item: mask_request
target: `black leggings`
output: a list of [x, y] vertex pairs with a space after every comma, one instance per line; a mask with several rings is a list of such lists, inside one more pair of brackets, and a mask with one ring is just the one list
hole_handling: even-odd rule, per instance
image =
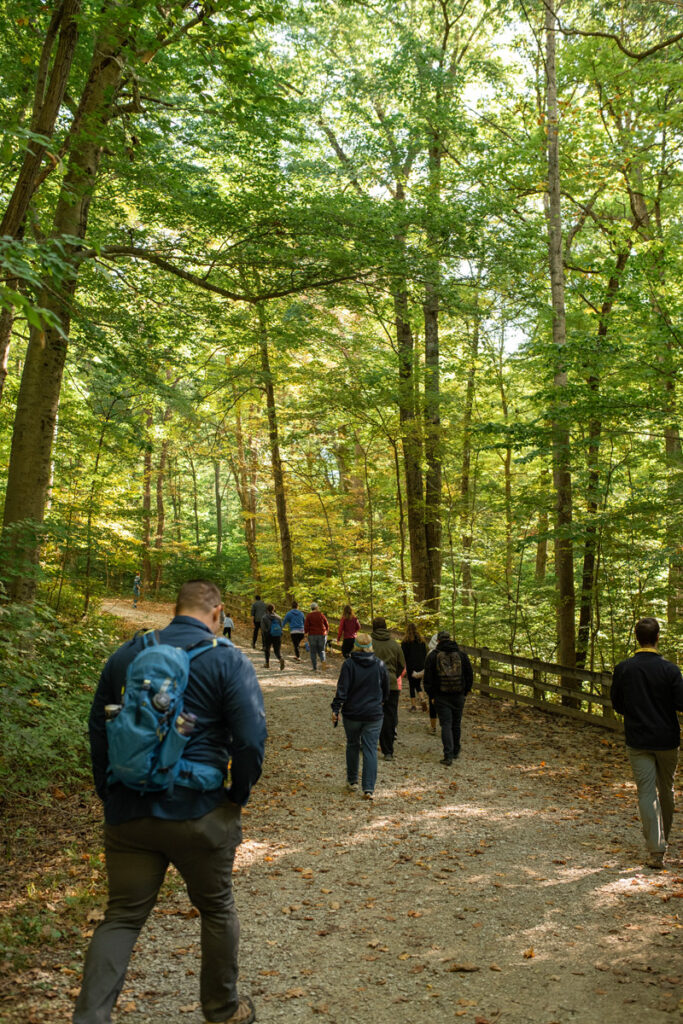
[[274, 637], [269, 634], [265, 634], [263, 637], [263, 644], [265, 656], [265, 663], [267, 668], [269, 664], [271, 647], [276, 658], [281, 659], [281, 636]]
[[304, 633], [291, 633], [290, 635], [292, 643], [294, 650], [295, 657], [299, 659], [300, 655], [299, 648], [304, 636]]
[[355, 638], [345, 638], [342, 642], [341, 652], [344, 658], [348, 658], [353, 649], [355, 642]]

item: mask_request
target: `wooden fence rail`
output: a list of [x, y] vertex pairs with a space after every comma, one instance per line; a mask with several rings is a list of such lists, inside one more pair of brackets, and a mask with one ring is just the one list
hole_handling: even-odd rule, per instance
[[[609, 695], [611, 680], [611, 673], [568, 668], [558, 664], [494, 651], [484, 648], [460, 645], [473, 661], [476, 691], [488, 696], [508, 699], [554, 713], [589, 722], [600, 727], [620, 732], [623, 727], [621, 718], [615, 715]], [[569, 697], [578, 707], [562, 704], [562, 697]], [[568, 687], [567, 680], [574, 684]]]

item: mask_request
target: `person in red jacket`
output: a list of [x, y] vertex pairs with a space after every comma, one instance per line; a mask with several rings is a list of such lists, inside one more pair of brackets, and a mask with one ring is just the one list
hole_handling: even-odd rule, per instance
[[322, 669], [326, 669], [326, 660], [325, 649], [329, 626], [328, 621], [316, 602], [312, 602], [310, 612], [305, 616], [304, 627], [305, 637], [308, 642], [313, 671], [317, 672], [317, 661], [319, 656]]
[[361, 627], [358, 619], [354, 614], [351, 606], [348, 603], [344, 608], [342, 616], [339, 623], [337, 640], [342, 642], [341, 652], [344, 658], [348, 658], [354, 648], [354, 641]]

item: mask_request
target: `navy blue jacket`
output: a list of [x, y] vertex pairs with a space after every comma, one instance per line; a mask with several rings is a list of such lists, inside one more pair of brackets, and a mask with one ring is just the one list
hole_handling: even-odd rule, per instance
[[[226, 799], [240, 805], [246, 804], [251, 788], [260, 777], [267, 734], [262, 694], [253, 668], [249, 660], [231, 644], [221, 645], [198, 656], [191, 662], [190, 677], [184, 697], [184, 708], [197, 716], [197, 724], [184, 749], [183, 758], [217, 766], [227, 778], [227, 764], [231, 759], [230, 786], [204, 793], [177, 784], [171, 795], [160, 793], [141, 794], [119, 783], [107, 784], [107, 742], [104, 705], [121, 703], [128, 665], [142, 648], [142, 637], [138, 636], [122, 646], [109, 658], [102, 672], [90, 712], [89, 727], [91, 754], [95, 787], [104, 804], [105, 820], [111, 825], [147, 816], [176, 820], [195, 819], [211, 811]], [[160, 634], [160, 642], [186, 648], [214, 637], [208, 627], [198, 619], [180, 614]]]
[[389, 698], [390, 686], [386, 665], [372, 653], [354, 650], [341, 666], [336, 692], [331, 706], [334, 713], [338, 714], [343, 707], [343, 716], [351, 720], [370, 721], [382, 719], [384, 714], [383, 705]]
[[614, 709], [624, 716], [626, 745], [636, 749], [665, 750], [678, 748], [680, 742], [680, 727], [675, 710], [683, 710], [683, 679], [680, 669], [657, 653], [649, 651], [641, 651], [617, 664], [614, 670], [610, 695]]

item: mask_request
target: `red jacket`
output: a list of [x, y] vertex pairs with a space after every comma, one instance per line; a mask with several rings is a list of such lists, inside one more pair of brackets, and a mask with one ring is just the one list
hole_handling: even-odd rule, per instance
[[329, 628], [328, 620], [319, 610], [315, 610], [308, 613], [305, 618], [304, 627], [305, 633], [309, 635], [327, 635]]
[[355, 638], [361, 627], [359, 620], [354, 615], [347, 619], [343, 617], [340, 620], [338, 632], [338, 641], [342, 639], [350, 639]]

